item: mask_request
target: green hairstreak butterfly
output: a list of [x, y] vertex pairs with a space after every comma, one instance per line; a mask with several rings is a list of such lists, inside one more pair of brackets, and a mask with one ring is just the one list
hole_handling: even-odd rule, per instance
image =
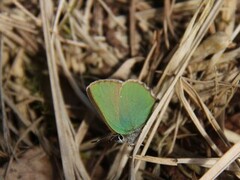
[[120, 142], [126, 142], [133, 145], [140, 132], [142, 128], [148, 119], [156, 100], [147, 86], [143, 83], [136, 80], [128, 80], [124, 82], [117, 80], [107, 79], [105, 80], [99, 80], [92, 83], [87, 87], [87, 93], [89, 98], [108, 127], [116, 134], [113, 138], [116, 137], [115, 141]]

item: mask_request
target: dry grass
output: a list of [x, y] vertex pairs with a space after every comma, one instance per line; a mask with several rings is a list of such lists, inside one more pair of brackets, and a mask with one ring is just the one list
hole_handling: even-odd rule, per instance
[[[126, 0], [109, 1], [98, 0], [78, 1], [50, 1], [2, 0], [0, 4], [0, 17], [1, 107], [0, 153], [1, 163], [0, 176], [9, 179], [15, 179], [20, 176], [26, 179], [32, 179], [36, 177], [46, 179], [144, 179], [187, 179], [240, 178], [240, 128], [239, 83], [240, 76], [238, 62], [240, 55], [239, 43], [240, 19], [238, 11], [240, 5], [237, 0], [218, 0], [162, 1]], [[94, 139], [111, 133], [99, 118], [86, 95], [86, 86], [93, 80], [111, 78], [124, 80], [137, 79], [146, 83], [154, 92], [158, 100], [153, 112], [143, 129], [134, 147], [109, 142], [91, 143]]]

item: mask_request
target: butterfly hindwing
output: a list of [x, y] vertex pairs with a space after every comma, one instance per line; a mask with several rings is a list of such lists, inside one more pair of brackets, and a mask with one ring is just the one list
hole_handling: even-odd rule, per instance
[[125, 82], [124, 81], [120, 94], [120, 117], [121, 121], [120, 121], [126, 132], [124, 133], [132, 133], [136, 130], [140, 128], [145, 124], [148, 119], [150, 113], [151, 113], [153, 106], [155, 102], [155, 98], [143, 83], [139, 83], [138, 81], [134, 80], [129, 80]]

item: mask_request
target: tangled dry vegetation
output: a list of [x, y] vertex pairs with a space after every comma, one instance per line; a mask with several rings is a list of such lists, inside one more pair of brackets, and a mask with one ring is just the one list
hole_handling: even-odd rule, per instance
[[[240, 46], [239, 35], [240, 27], [239, 4], [237, 0], [191, 0], [187, 1], [121, 0], [87, 0], [58, 1], [42, 0], [0, 0], [1, 95], [1, 131], [0, 137], [1, 178], [16, 179], [20, 177], [24, 179], [120, 179], [213, 179], [217, 177], [224, 179], [236, 179], [240, 177], [240, 140], [239, 71]], [[102, 121], [98, 119], [86, 95], [86, 86], [95, 80], [104, 78], [121, 79], [119, 80], [137, 79], [147, 84], [159, 100], [141, 133], [134, 147], [110, 142], [92, 143], [94, 139], [111, 133]]]

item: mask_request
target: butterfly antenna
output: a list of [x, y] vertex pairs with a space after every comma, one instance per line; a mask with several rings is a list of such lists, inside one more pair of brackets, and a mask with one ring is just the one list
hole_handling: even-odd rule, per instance
[[104, 142], [107, 141], [109, 142], [112, 141], [112, 134], [108, 134], [108, 135], [103, 136], [99, 138], [97, 138], [91, 141], [93, 143], [98, 143], [104, 141]]

